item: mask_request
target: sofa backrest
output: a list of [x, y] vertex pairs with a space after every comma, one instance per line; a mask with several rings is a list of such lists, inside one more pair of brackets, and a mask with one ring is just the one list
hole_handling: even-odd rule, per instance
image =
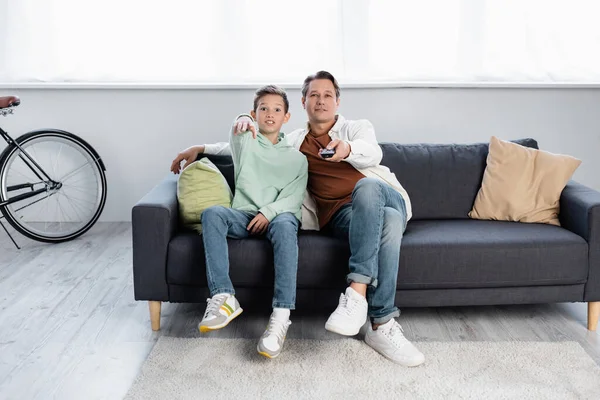
[[[488, 143], [464, 144], [401, 144], [384, 142], [380, 144], [383, 151], [383, 157], [382, 164], [388, 167], [396, 176], [408, 193], [412, 202], [413, 219], [455, 219], [468, 218], [468, 213], [472, 208], [476, 196], [480, 188], [485, 167], [489, 147]], [[512, 141], [527, 147], [538, 148], [536, 140], [529, 138]]]
[[[485, 168], [488, 151], [488, 143], [466, 144], [403, 144], [382, 142], [383, 157], [382, 164], [388, 167], [396, 176], [408, 193], [412, 202], [413, 219], [448, 219], [467, 218], [480, 187]], [[218, 167], [225, 177], [234, 192], [234, 168], [231, 156], [210, 156], [208, 158]], [[536, 140], [529, 138], [512, 141], [527, 147], [538, 148]]]
[[206, 157], [219, 169], [226, 179], [233, 193], [235, 192], [234, 171], [234, 167], [232, 157], [227, 155], [209, 155], [199, 154], [197, 159], [202, 159], [200, 158]]

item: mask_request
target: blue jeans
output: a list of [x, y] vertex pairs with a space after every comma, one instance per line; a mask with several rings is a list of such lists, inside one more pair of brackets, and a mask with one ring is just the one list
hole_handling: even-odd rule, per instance
[[[229, 259], [227, 238], [242, 239], [250, 235], [246, 228], [255, 215], [250, 213], [220, 206], [213, 206], [203, 211], [201, 218], [206, 264], [207, 278], [211, 296], [220, 293], [235, 293], [229, 274]], [[266, 236], [273, 246], [275, 274], [273, 308], [281, 308], [294, 309], [296, 296], [296, 281], [298, 258], [298, 234], [299, 220], [291, 213], [282, 213], [275, 217], [268, 225]]]
[[407, 223], [406, 205], [402, 196], [386, 183], [372, 178], [362, 178], [356, 185], [352, 194], [352, 201], [338, 210], [326, 226], [336, 236], [349, 241], [351, 253], [347, 278], [348, 283], [353, 282], [367, 284], [367, 300], [369, 305], [368, 314], [373, 323], [384, 323], [401, 314], [394, 304], [398, 271], [401, 242]]

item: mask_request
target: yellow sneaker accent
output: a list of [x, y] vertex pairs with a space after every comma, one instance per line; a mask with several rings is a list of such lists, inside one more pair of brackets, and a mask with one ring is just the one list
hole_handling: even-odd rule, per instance
[[265, 352], [260, 352], [260, 351], [257, 353], [267, 358], [272, 359], [273, 357], [269, 355], [269, 354]]

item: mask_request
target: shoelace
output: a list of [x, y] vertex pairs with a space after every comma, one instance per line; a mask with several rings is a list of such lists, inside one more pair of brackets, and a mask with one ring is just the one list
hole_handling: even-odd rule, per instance
[[207, 298], [207, 307], [204, 315], [204, 319], [210, 315], [214, 315], [218, 316], [218, 311], [220, 307], [226, 298], [228, 296], [224, 295], [220, 295], [212, 298]]
[[344, 295], [346, 294], [341, 294], [340, 297], [340, 308], [343, 309], [345, 314], [350, 315], [352, 314], [358, 303], [358, 301], [354, 299], [350, 299], [350, 296]]
[[284, 339], [287, 329], [291, 323], [289, 320], [285, 322], [280, 321], [271, 316], [267, 329], [267, 333], [266, 336], [275, 335], [280, 343]]
[[405, 337], [403, 333], [403, 329], [401, 325], [395, 321], [392, 325], [387, 331], [383, 331], [383, 334], [389, 338], [398, 348], [409, 342]]

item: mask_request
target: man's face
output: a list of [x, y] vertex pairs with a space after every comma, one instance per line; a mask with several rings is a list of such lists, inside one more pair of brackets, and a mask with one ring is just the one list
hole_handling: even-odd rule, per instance
[[329, 79], [316, 79], [309, 84], [306, 96], [302, 98], [302, 103], [308, 115], [309, 122], [318, 123], [324, 123], [334, 121], [340, 101], [336, 96], [334, 85]]
[[251, 112], [252, 117], [257, 121], [259, 127], [259, 131], [264, 134], [279, 133], [283, 124], [289, 120], [290, 114], [285, 112], [285, 106], [283, 98], [281, 96], [273, 94], [268, 94], [263, 96], [259, 99], [256, 111]]

